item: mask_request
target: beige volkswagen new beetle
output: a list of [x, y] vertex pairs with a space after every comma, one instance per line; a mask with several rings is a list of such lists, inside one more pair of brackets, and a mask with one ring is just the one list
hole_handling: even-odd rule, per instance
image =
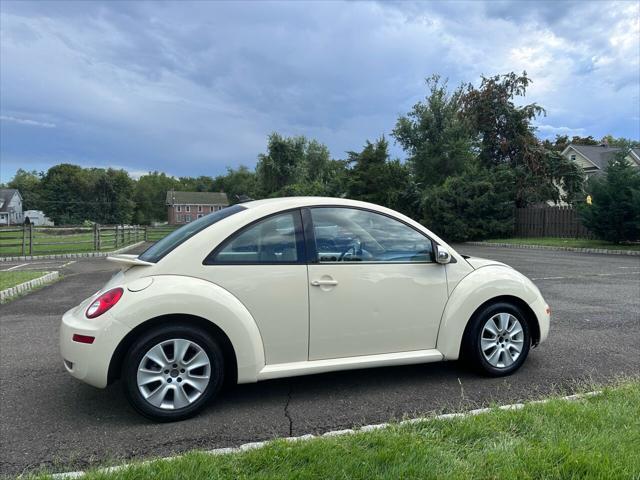
[[62, 316], [60, 347], [66, 370], [79, 379], [101, 389], [120, 377], [132, 406], [143, 415], [162, 421], [180, 420], [196, 413], [218, 393], [224, 381], [241, 383], [339, 370], [463, 359], [482, 373], [492, 376], [509, 375], [522, 365], [531, 347], [547, 339], [551, 312], [537, 287], [526, 277], [503, 263], [460, 255], [424, 226], [397, 212], [374, 204], [335, 198], [301, 197], [254, 201], [225, 208], [179, 228], [140, 255], [119, 255], [108, 258], [124, 267], [101, 290]]

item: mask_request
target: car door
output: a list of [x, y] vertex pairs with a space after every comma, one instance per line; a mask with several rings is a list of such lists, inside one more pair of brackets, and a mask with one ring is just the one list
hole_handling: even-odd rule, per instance
[[447, 289], [445, 267], [434, 262], [433, 245], [430, 239], [414, 228], [390, 216], [364, 209], [341, 207], [314, 207], [304, 211], [305, 227], [308, 248], [315, 250], [308, 267], [310, 284], [309, 291], [310, 325], [309, 359], [314, 360], [400, 352], [435, 348], [441, 315], [447, 300]]
[[245, 226], [222, 243], [205, 259], [203, 267], [207, 278], [230, 292], [243, 303], [255, 320], [263, 340], [266, 364], [273, 364], [306, 361], [308, 357], [308, 283], [304, 241], [300, 211], [296, 209], [268, 216]]

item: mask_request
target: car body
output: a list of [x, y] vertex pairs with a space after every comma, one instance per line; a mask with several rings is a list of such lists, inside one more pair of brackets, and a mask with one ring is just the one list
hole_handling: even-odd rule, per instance
[[[547, 339], [551, 313], [538, 288], [522, 274], [499, 262], [463, 256], [418, 222], [385, 207], [347, 199], [311, 197], [294, 197], [253, 201], [229, 207], [183, 226], [139, 255], [118, 255], [108, 258], [124, 267], [98, 292], [63, 315], [60, 332], [60, 348], [66, 369], [75, 377], [100, 389], [122, 376], [130, 400], [139, 412], [162, 421], [185, 418], [202, 408], [204, 397], [214, 396], [222, 380], [240, 383], [348, 369], [423, 363], [466, 357], [487, 375], [505, 375], [519, 368], [530, 348]], [[193, 374], [192, 387], [187, 388], [189, 355], [208, 359], [207, 366]], [[144, 400], [155, 392], [156, 384], [169, 392], [170, 401], [152, 399], [157, 403], [146, 408]], [[185, 349], [184, 365], [176, 360], [179, 349]], [[143, 385], [147, 374], [154, 379], [148, 388]]]

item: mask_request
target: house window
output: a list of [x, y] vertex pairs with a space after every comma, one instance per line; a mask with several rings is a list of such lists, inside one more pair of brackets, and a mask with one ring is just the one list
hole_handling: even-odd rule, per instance
[[216, 211], [214, 210], [214, 206], [211, 206], [210, 209], [211, 213], [212, 212]]
[[181, 212], [181, 206], [179, 205], [176, 206], [176, 211], [179, 212]]
[[186, 215], [185, 218], [185, 222], [187, 223], [191, 222], [191, 215]]
[[571, 161], [576, 161], [576, 155], [574, 154], [573, 153], [570, 157]]
[[203, 214], [199, 214], [198, 213], [197, 218], [202, 218], [203, 216]]
[[185, 208], [186, 213], [187, 212], [190, 212], [190, 207], [188, 204]]
[[200, 204], [198, 207], [198, 212], [202, 212], [203, 208]]

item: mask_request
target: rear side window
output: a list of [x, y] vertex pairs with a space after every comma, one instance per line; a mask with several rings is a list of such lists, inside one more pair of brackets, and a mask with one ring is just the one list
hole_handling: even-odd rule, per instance
[[239, 205], [234, 205], [206, 215], [179, 228], [154, 244], [139, 256], [140, 259], [149, 262], [155, 263], [179, 245], [201, 231], [223, 219], [235, 214], [246, 209], [246, 207]]
[[301, 262], [304, 258], [303, 241], [301, 230], [300, 212], [296, 210], [271, 216], [255, 223], [243, 229], [228, 239], [205, 260], [204, 264], [276, 264], [281, 263], [288, 264]]

